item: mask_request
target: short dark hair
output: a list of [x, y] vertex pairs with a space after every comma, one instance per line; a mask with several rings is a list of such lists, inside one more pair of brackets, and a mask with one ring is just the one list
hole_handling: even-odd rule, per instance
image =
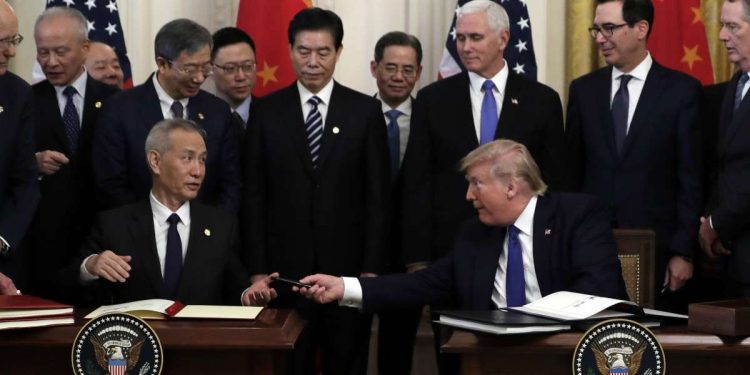
[[290, 46], [293, 45], [297, 34], [302, 31], [317, 31], [324, 30], [329, 32], [332, 36], [334, 40], [334, 45], [337, 50], [341, 47], [344, 34], [343, 25], [340, 17], [330, 10], [326, 10], [316, 7], [306, 8], [297, 13], [290, 22], [288, 28], [288, 39]]
[[212, 47], [213, 41], [210, 33], [206, 28], [191, 20], [187, 19], [176, 19], [165, 24], [158, 32], [155, 38], [154, 46], [155, 52], [155, 57], [161, 57], [165, 59], [172, 60], [176, 59], [182, 52], [193, 54], [206, 46]]
[[417, 64], [421, 65], [422, 58], [423, 54], [421, 44], [418, 38], [410, 34], [399, 31], [393, 31], [385, 34], [376, 42], [374, 53], [374, 60], [378, 63], [382, 60], [385, 49], [390, 46], [401, 46], [410, 47], [415, 50], [417, 59]]
[[654, 14], [654, 8], [651, 0], [597, 0], [597, 4], [602, 4], [615, 1], [622, 3], [622, 13], [624, 21], [627, 23], [629, 27], [633, 27], [638, 22], [645, 20], [649, 25], [647, 36], [650, 35], [653, 28]]
[[213, 61], [219, 49], [229, 45], [244, 43], [250, 46], [254, 53], [256, 52], [255, 44], [250, 35], [245, 32], [245, 31], [235, 27], [225, 27], [215, 32], [212, 37], [213, 41], [213, 47], [211, 53], [211, 60]]

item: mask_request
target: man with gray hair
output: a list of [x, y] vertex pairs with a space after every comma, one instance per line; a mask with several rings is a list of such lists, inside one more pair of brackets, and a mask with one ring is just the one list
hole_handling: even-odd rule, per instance
[[35, 23], [34, 38], [36, 43], [37, 59], [46, 78], [33, 86], [36, 112], [34, 126], [36, 141], [36, 158], [40, 176], [41, 202], [31, 229], [34, 235], [30, 236], [31, 250], [31, 270], [32, 292], [38, 295], [75, 304], [71, 293], [51, 290], [53, 276], [72, 260], [93, 222], [97, 207], [91, 198], [94, 194], [91, 160], [92, 139], [104, 101], [120, 89], [95, 80], [86, 72], [84, 65], [90, 45], [88, 38], [87, 19], [77, 9], [65, 7], [51, 7], [40, 14]]
[[242, 291], [249, 285], [249, 277], [241, 263], [239, 255], [239, 234], [236, 218], [220, 209], [192, 201], [198, 196], [205, 176], [208, 153], [205, 142], [206, 132], [196, 123], [183, 119], [167, 119], [159, 122], [152, 127], [141, 150], [152, 178], [152, 185], [147, 199], [102, 213], [82, 249], [80, 257], [69, 269], [68, 282], [76, 283], [81, 282], [90, 287], [98, 287], [104, 290], [102, 303], [120, 303], [144, 299], [159, 298], [176, 299], [188, 304], [251, 304], [250, 296]]
[[201, 85], [213, 72], [210, 56], [212, 41], [211, 34], [202, 26], [188, 19], [177, 19], [166, 24], [158, 32], [155, 39], [155, 61], [158, 69], [145, 83], [116, 95], [108, 102], [96, 133], [93, 154], [95, 182], [100, 198], [105, 207], [115, 207], [146, 198], [151, 184], [144, 155], [141, 151], [148, 132], [154, 124], [164, 119], [189, 119], [197, 123], [206, 133], [206, 144], [211, 151], [206, 161], [206, 179], [197, 197], [200, 202], [221, 207], [230, 212], [236, 212], [240, 198], [239, 138], [227, 104], [220, 99], [200, 89]]
[[602, 206], [594, 197], [579, 194], [549, 193], [536, 163], [525, 146], [510, 140], [496, 140], [474, 150], [461, 161], [461, 168], [468, 182], [466, 198], [478, 212], [478, 216], [465, 222], [456, 239], [453, 251], [427, 268], [413, 273], [380, 276], [376, 278], [343, 278], [319, 274], [303, 278], [301, 282], [313, 285], [299, 292], [319, 303], [338, 301], [342, 305], [359, 308], [366, 313], [394, 307], [417, 306], [442, 302], [453, 308], [473, 310], [486, 310], [523, 305], [555, 292], [564, 290], [615, 298], [626, 298], [616, 246]]

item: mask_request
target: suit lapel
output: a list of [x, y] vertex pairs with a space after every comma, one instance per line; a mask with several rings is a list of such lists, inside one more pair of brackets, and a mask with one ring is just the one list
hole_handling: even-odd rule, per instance
[[518, 121], [521, 118], [518, 98], [522, 90], [521, 78], [515, 75], [515, 73], [509, 72], [503, 97], [503, 102], [501, 111], [495, 133], [494, 139], [504, 138], [515, 139], [521, 139], [515, 135], [518, 134], [517, 127], [524, 126], [524, 121]]
[[152, 73], [142, 87], [144, 98], [140, 103], [141, 115], [143, 119], [143, 124], [147, 129], [151, 129], [156, 123], [164, 119], [159, 98], [154, 85], [153, 78], [155, 73]]
[[87, 79], [86, 90], [84, 101], [82, 124], [82, 132], [84, 132], [88, 129], [94, 126], [93, 119], [97, 118], [96, 113], [101, 109], [102, 105], [101, 101], [99, 101], [100, 93], [96, 84], [93, 78], [90, 75]]
[[724, 147], [718, 148], [724, 151], [734, 138], [735, 134], [739, 130], [741, 126], [745, 125], [745, 120], [750, 113], [750, 100], [748, 100], [748, 95], [745, 96], [736, 112], [733, 111], [734, 105], [734, 97], [740, 74], [736, 74], [733, 78], [730, 87], [731, 91], [728, 91], [725, 96], [724, 107], [725, 112], [721, 112], [727, 115], [726, 118], [722, 115], [722, 120], [727, 120], [727, 124], [726, 132], [723, 139]]
[[203, 255], [203, 252], [210, 248], [208, 241], [210, 234], [210, 227], [203, 209], [199, 204], [192, 202], [190, 205], [190, 218], [191, 222], [189, 230], [189, 238], [181, 276], [180, 284], [178, 288], [177, 296], [181, 296], [190, 295], [191, 285], [194, 280], [199, 280], [201, 273]]
[[[726, 146], [727, 141], [727, 135], [733, 116], [733, 101], [736, 88], [741, 72], [737, 72], [732, 78], [723, 99], [720, 113], [719, 134], [719, 143], [724, 146]], [[718, 147], [718, 152], [722, 153], [727, 147]]]
[[[346, 126], [347, 123], [345, 115], [346, 99], [342, 90], [338, 83], [334, 81], [334, 85], [328, 106], [328, 110], [326, 115], [326, 119], [321, 142], [321, 147], [318, 162], [318, 169], [322, 169], [325, 164], [327, 158], [340, 136], [338, 132], [344, 131], [347, 131]], [[334, 127], [339, 131], [334, 132]]]
[[495, 308], [492, 303], [492, 295], [494, 288], [494, 282], [500, 255], [502, 251], [506, 229], [497, 227], [486, 228], [488, 234], [478, 241], [478, 247], [474, 263], [474, 277], [472, 285], [473, 294], [472, 303], [474, 308], [479, 309]]
[[553, 225], [554, 211], [548, 198], [539, 195], [535, 211], [533, 227], [533, 251], [535, 272], [542, 296], [549, 294], [551, 285], [549, 274], [551, 271], [551, 260], [550, 255], [553, 251], [553, 238], [557, 235], [556, 230]]
[[137, 245], [132, 247], [140, 253], [134, 253], [133, 257], [141, 257], [140, 262], [144, 267], [144, 272], [150, 284], [160, 297], [166, 295], [164, 287], [160, 264], [156, 247], [154, 226], [153, 221], [153, 214], [151, 208], [150, 201], [146, 200], [141, 206], [137, 207], [133, 214], [130, 230], [130, 235], [132, 243]]
[[43, 94], [38, 98], [39, 102], [37, 103], [36, 108], [54, 108], [55, 110], [46, 112], [46, 116], [49, 116], [51, 120], [51, 127], [55, 136], [58, 140], [59, 144], [63, 146], [66, 155], [72, 155], [68, 139], [65, 133], [62, 117], [60, 113], [61, 109], [57, 100], [56, 92], [53, 85], [47, 80], [40, 84], [43, 85]]
[[650, 115], [654, 112], [654, 106], [659, 102], [659, 98], [664, 89], [663, 68], [654, 61], [645, 82], [640, 96], [624, 142], [622, 151], [620, 154], [620, 160], [624, 159], [638, 135], [648, 124]]
[[451, 89], [446, 91], [455, 93], [456, 97], [455, 106], [453, 106], [451, 112], [456, 112], [456, 128], [459, 129], [460, 134], [457, 134], [458, 139], [463, 139], [463, 142], [467, 145], [466, 150], [472, 150], [478, 147], [479, 143], [473, 117], [472, 106], [470, 91], [471, 90], [469, 77], [467, 72], [462, 72], [456, 80], [457, 85]]
[[620, 160], [615, 143], [614, 134], [614, 123], [612, 118], [610, 98], [611, 98], [612, 81], [611, 77], [612, 71], [612, 67], [601, 70], [601, 76], [595, 80], [596, 86], [594, 90], [595, 96], [595, 107], [600, 119], [601, 133], [603, 136], [603, 142], [607, 145], [613, 160]]

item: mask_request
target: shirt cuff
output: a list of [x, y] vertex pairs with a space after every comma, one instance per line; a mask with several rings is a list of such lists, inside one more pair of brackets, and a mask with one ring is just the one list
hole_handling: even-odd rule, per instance
[[85, 283], [93, 281], [99, 279], [99, 276], [89, 273], [85, 266], [86, 262], [90, 260], [88, 259], [98, 254], [92, 254], [84, 259], [79, 268], [79, 278], [81, 282]]
[[10, 244], [1, 236], [0, 237], [0, 242], [1, 240], [3, 244], [9, 248], [10, 248]]
[[712, 222], [712, 216], [709, 216], [708, 221], [709, 221], [709, 225], [711, 229], [715, 230], [715, 229]]
[[344, 306], [354, 308], [361, 309], [362, 305], [362, 290], [361, 285], [358, 279], [353, 277], [342, 277], [344, 284], [344, 291], [342, 299], [339, 302], [339, 306]]

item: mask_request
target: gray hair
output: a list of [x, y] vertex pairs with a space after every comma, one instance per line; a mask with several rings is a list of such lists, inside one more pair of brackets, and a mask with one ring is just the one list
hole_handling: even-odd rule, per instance
[[726, 2], [731, 3], [737, 2], [741, 1], [743, 6], [743, 16], [746, 22], [750, 23], [750, 0], [726, 0]]
[[213, 40], [211, 34], [206, 28], [191, 20], [187, 19], [176, 19], [165, 24], [158, 32], [155, 38], [154, 46], [155, 52], [155, 57], [161, 57], [168, 60], [174, 60], [183, 52], [192, 55], [207, 46], [211, 49], [213, 45]]
[[468, 169], [480, 163], [487, 162], [492, 162], [490, 174], [495, 178], [503, 181], [512, 180], [525, 182], [533, 195], [542, 195], [547, 191], [547, 186], [542, 179], [540, 170], [527, 148], [523, 144], [507, 139], [499, 139], [492, 142], [482, 145], [471, 152], [461, 160], [460, 168], [461, 172], [466, 173]]
[[199, 134], [203, 138], [205, 143], [206, 134], [205, 130], [201, 128], [198, 124], [190, 120], [180, 119], [165, 119], [155, 124], [148, 133], [145, 143], [145, 152], [147, 156], [150, 151], [155, 151], [162, 155], [169, 149], [169, 144], [168, 137], [171, 132], [175, 130], [183, 130], [187, 132], [194, 132]]
[[509, 18], [506, 11], [502, 6], [491, 0], [474, 0], [466, 3], [459, 8], [458, 15], [459, 18], [464, 15], [483, 12], [487, 14], [489, 27], [493, 31], [498, 32], [509, 29]]
[[74, 8], [59, 6], [54, 7], [48, 8], [37, 17], [34, 28], [34, 33], [37, 34], [41, 22], [48, 19], [59, 17], [65, 17], [74, 22], [74, 31], [80, 41], [88, 41], [88, 20], [81, 12]]

